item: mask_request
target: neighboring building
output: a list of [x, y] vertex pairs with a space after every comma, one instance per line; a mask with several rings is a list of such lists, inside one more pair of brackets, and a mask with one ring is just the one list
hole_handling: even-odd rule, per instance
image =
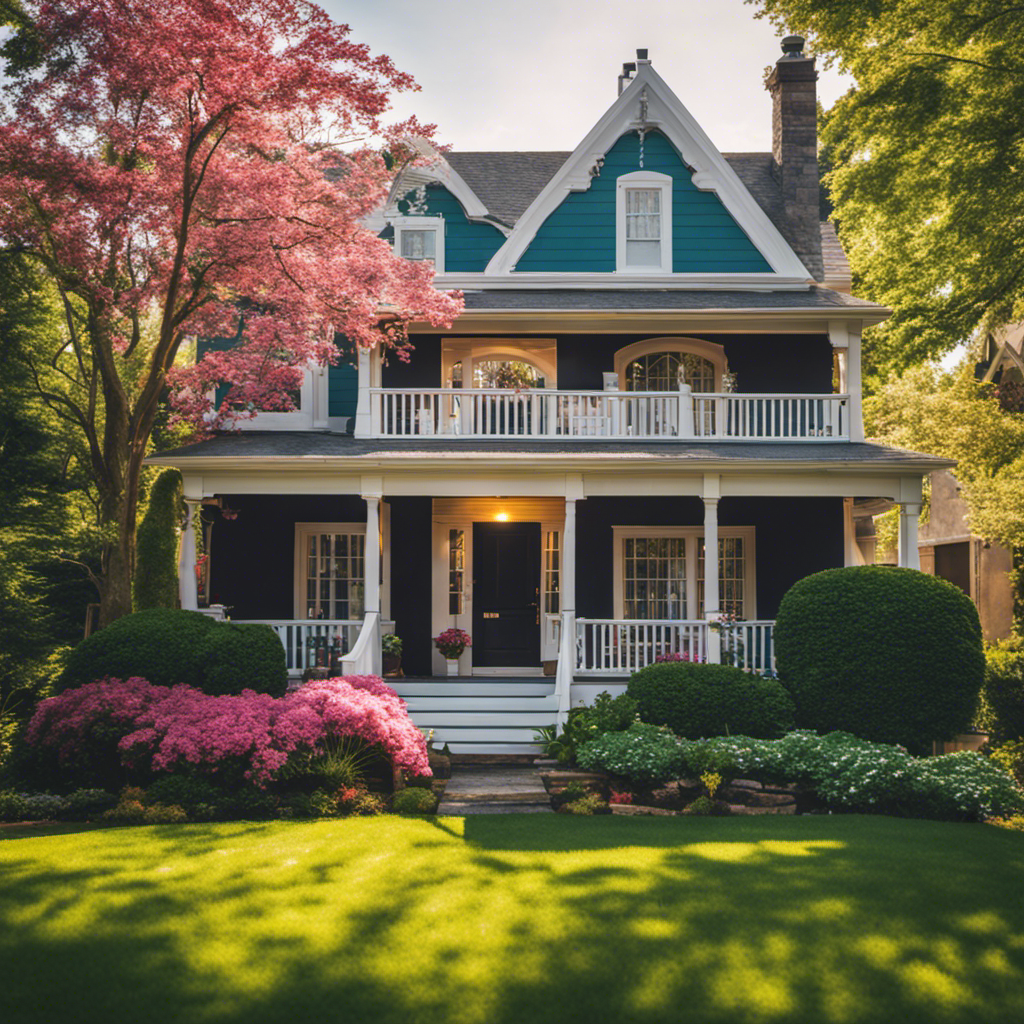
[[932, 472], [928, 521], [920, 527], [919, 536], [920, 566], [923, 571], [936, 575], [957, 585], [977, 605], [985, 642], [990, 643], [1009, 636], [1013, 628], [1014, 594], [1009, 574], [1013, 569], [1011, 552], [997, 544], [992, 544], [971, 534], [967, 522], [967, 506], [954, 476], [947, 470]]
[[[430, 639], [451, 625], [468, 629], [474, 642], [460, 660], [461, 683], [402, 682], [415, 720], [463, 750], [525, 749], [533, 729], [665, 653], [770, 669], [772, 621], [785, 590], [808, 573], [859, 561], [853, 523], [859, 504], [902, 503], [901, 564], [918, 566], [917, 524], [923, 475], [950, 462], [864, 443], [861, 412], [861, 331], [884, 320], [890, 311], [848, 295], [849, 269], [831, 227], [819, 217], [814, 63], [791, 36], [767, 82], [773, 102], [773, 152], [721, 155], [641, 52], [620, 78], [620, 95], [572, 153], [426, 153], [430, 163], [401, 175], [382, 218], [398, 255], [435, 262], [438, 287], [464, 290], [466, 310], [450, 331], [414, 330], [411, 363], [360, 352], [356, 366], [310, 371], [296, 413], [262, 415], [245, 429], [151, 459], [183, 470], [187, 500], [232, 508], [238, 517], [215, 523], [208, 592], [237, 619], [271, 621], [283, 638], [295, 673], [337, 636], [347, 671], [379, 671], [381, 619], [403, 638], [405, 675], [427, 677], [446, 671]], [[196, 606], [192, 571], [185, 571], [182, 604]], [[713, 627], [724, 614], [743, 621], [724, 636]], [[705, 549], [716, 552], [717, 571], [705, 572]]]

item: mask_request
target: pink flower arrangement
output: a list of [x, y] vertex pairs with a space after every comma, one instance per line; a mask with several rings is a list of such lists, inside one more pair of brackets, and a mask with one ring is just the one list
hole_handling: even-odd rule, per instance
[[431, 775], [424, 736], [408, 718], [405, 702], [376, 676], [316, 680], [279, 699], [247, 689], [239, 696], [211, 696], [188, 686], [159, 687], [137, 677], [124, 681], [107, 679], [74, 689], [40, 703], [25, 735], [30, 744], [56, 749], [61, 763], [73, 762], [76, 751], [105, 723], [122, 734], [117, 745], [124, 764], [167, 772], [188, 764], [211, 772], [232, 763], [242, 765], [245, 777], [264, 787], [293, 753], [319, 749], [327, 737], [358, 737], [369, 745], [378, 745], [396, 766], [413, 775]]
[[634, 801], [633, 794], [629, 791], [620, 791], [612, 789], [609, 798], [609, 803], [615, 805], [631, 805]]
[[469, 633], [457, 627], [451, 627], [432, 639], [437, 648], [445, 658], [451, 660], [459, 658], [465, 649], [471, 645], [471, 638]]

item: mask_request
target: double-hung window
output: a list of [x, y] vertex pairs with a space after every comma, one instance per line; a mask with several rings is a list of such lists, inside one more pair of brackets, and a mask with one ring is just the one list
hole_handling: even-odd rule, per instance
[[[613, 530], [615, 549], [614, 567], [615, 617], [629, 619], [678, 620], [702, 620], [705, 615], [704, 593], [705, 553], [702, 527], [615, 526]], [[756, 617], [754, 568], [754, 527], [724, 527], [720, 530], [718, 559], [720, 610], [747, 619]]]
[[672, 209], [672, 178], [656, 172], [638, 171], [618, 177], [616, 193], [616, 267], [618, 272], [672, 273], [671, 213]]
[[365, 523], [296, 523], [296, 558], [295, 591], [296, 618], [358, 621], [364, 614], [365, 556]]
[[415, 261], [428, 261], [434, 264], [435, 272], [444, 273], [444, 218], [436, 217], [408, 216], [393, 218], [391, 222], [395, 233], [394, 246], [394, 254]]

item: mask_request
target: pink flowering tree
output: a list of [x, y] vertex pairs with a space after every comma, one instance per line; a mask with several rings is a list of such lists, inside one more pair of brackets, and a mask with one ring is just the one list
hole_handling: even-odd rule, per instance
[[[81, 435], [87, 465], [96, 485], [103, 538], [100, 589], [102, 625], [130, 611], [140, 473], [160, 404], [169, 387], [180, 414], [196, 425], [220, 426], [237, 406], [286, 409], [306, 365], [336, 360], [336, 332], [361, 347], [404, 345], [411, 318], [445, 327], [461, 309], [461, 299], [434, 290], [430, 264], [400, 261], [359, 221], [384, 201], [395, 161], [407, 158], [400, 140], [430, 131], [413, 122], [385, 125], [390, 93], [416, 87], [386, 56], [374, 56], [314, 4], [289, 0], [25, 0], [13, 38], [4, 46], [8, 75], [0, 123], [0, 248], [31, 260], [51, 288], [66, 325], [61, 347], [33, 367], [41, 399]], [[186, 338], [237, 336], [238, 346], [187, 368], [176, 362]], [[210, 411], [206, 393], [221, 380], [232, 385], [226, 404]], [[365, 143], [382, 139], [386, 154]]]

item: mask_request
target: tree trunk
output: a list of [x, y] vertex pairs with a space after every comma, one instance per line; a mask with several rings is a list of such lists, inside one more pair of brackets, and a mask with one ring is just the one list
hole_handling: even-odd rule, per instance
[[102, 503], [102, 528], [105, 538], [102, 549], [101, 563], [99, 624], [101, 628], [133, 611], [132, 586], [135, 565], [136, 521], [139, 475], [130, 462], [125, 475], [125, 490], [120, 494], [112, 496]]

